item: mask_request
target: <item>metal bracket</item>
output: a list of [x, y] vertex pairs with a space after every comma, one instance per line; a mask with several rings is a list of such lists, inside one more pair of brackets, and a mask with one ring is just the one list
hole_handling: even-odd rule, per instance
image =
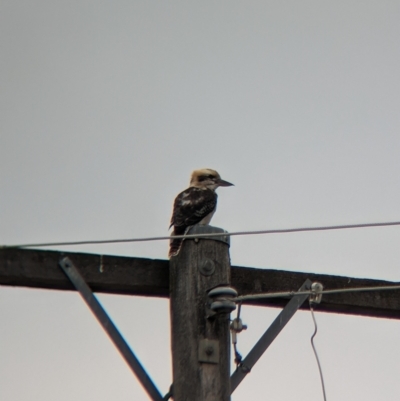
[[201, 239], [218, 241], [223, 242], [229, 246], [230, 244], [230, 237], [231, 236], [225, 235], [229, 233], [226, 230], [216, 227], [208, 225], [202, 225], [199, 224], [192, 226], [187, 233], [188, 235], [203, 234], [218, 233], [222, 234], [220, 236], [212, 237], [206, 238], [208, 237], [204, 237], [194, 238], [195, 242], [197, 242]]
[[318, 282], [314, 282], [311, 286], [311, 290], [312, 294], [310, 296], [310, 303], [314, 304], [318, 304], [321, 302], [322, 298], [323, 285], [322, 284]]
[[[231, 395], [244, 378], [251, 370], [251, 369], [289, 321], [300, 307], [309, 296], [309, 294], [304, 294], [302, 295], [294, 295], [293, 297], [262, 336], [249, 353], [240, 364], [232, 375], [230, 380], [231, 384]], [[312, 283], [308, 278], [299, 290], [302, 291], [310, 289]]]
[[198, 358], [199, 362], [218, 364], [219, 362], [219, 344], [218, 340], [205, 339], [201, 339], [199, 345], [199, 351]]
[[74, 286], [79, 292], [82, 297], [98, 320], [133, 372], [136, 377], [142, 385], [149, 396], [154, 401], [162, 401], [163, 397], [145, 370], [140, 363], [135, 355], [126, 342], [89, 287], [77, 269], [68, 257], [65, 257], [60, 260], [59, 265], [66, 274]]

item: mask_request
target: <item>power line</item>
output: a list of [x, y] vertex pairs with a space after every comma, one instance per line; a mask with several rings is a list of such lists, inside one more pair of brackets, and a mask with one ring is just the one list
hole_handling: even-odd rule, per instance
[[396, 226], [400, 225], [400, 221], [393, 222], [366, 223], [360, 224], [336, 225], [330, 226], [308, 227], [266, 230], [228, 232], [224, 233], [215, 233], [193, 234], [172, 236], [145, 237], [122, 239], [98, 240], [70, 241], [68, 242], [59, 242], [37, 243], [13, 245], [8, 245], [0, 246], [0, 248], [23, 248], [57, 246], [82, 245], [103, 244], [138, 242], [144, 242], [164, 240], [179, 239], [209, 238], [225, 236], [261, 235], [262, 234], [274, 234], [319, 231], [340, 230], [347, 229], [366, 228], [379, 227]]
[[[232, 301], [236, 302], [241, 302], [253, 300], [271, 298], [292, 297], [295, 295], [312, 295], [315, 293], [311, 290], [307, 290], [305, 291], [290, 291], [270, 293], [266, 293], [251, 295], [245, 295], [237, 297]], [[324, 290], [319, 293], [323, 295], [333, 294], [337, 294], [349, 292], [362, 292], [373, 291], [396, 290], [400, 290], [400, 285], [391, 285], [389, 286], [383, 286], [361, 287], [357, 287], [337, 289]]]

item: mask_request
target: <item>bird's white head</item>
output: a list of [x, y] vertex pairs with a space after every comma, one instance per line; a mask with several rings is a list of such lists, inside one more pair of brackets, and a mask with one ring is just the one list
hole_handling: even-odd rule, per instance
[[235, 184], [222, 180], [218, 172], [214, 170], [207, 168], [203, 168], [205, 169], [201, 169], [193, 171], [191, 177], [190, 186], [200, 188], [206, 188], [210, 189], [214, 191], [220, 186], [231, 186]]

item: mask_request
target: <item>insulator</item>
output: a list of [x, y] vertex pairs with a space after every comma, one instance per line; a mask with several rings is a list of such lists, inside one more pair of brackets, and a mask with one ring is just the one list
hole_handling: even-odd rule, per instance
[[210, 309], [217, 313], [230, 313], [236, 309], [236, 303], [232, 300], [238, 296], [237, 291], [231, 287], [224, 286], [222, 287], [218, 287], [213, 289], [208, 292], [208, 295], [211, 300]]

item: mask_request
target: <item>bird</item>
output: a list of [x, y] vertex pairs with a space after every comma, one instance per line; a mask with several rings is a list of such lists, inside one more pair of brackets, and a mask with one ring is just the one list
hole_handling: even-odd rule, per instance
[[[218, 172], [209, 168], [203, 168], [192, 172], [189, 188], [188, 188], [177, 195], [174, 201], [172, 215], [169, 228], [173, 227], [172, 236], [185, 235], [191, 227], [197, 224], [208, 225], [212, 217], [216, 210], [218, 196], [215, 191], [219, 187], [225, 187], [235, 185], [227, 181], [222, 180]], [[170, 239], [169, 257], [176, 256], [179, 252], [184, 239]]]

